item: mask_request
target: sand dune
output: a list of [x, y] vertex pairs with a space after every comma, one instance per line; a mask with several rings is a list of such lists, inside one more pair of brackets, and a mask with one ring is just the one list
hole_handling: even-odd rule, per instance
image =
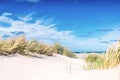
[[84, 70], [83, 65], [85, 65], [85, 64], [84, 60], [80, 59], [74, 59], [59, 55], [54, 54], [56, 55], [50, 57], [42, 55], [41, 56], [36, 58], [34, 57], [30, 57], [18, 55], [11, 57], [0, 56], [0, 80], [120, 80], [118, 79], [119, 73], [118, 75], [119, 71], [117, 69], [101, 70], [102, 71], [94, 70]]

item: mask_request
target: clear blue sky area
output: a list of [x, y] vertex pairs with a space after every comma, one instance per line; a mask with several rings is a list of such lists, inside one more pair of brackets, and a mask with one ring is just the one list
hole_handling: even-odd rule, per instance
[[120, 1], [118, 0], [0, 0], [0, 36], [4, 38], [7, 38], [12, 36], [17, 35], [25, 34], [28, 39], [36, 39], [49, 43], [59, 42], [73, 51], [102, 51], [106, 50], [107, 46], [116, 41], [120, 39]]

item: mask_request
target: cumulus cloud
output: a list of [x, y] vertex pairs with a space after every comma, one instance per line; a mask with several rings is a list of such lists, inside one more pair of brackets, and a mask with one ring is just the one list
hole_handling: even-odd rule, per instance
[[[74, 43], [75, 46], [80, 48], [80, 50], [84, 50], [82, 51], [86, 50], [90, 51], [88, 50], [94, 50], [92, 51], [97, 50], [106, 50], [106, 48], [114, 42], [117, 42], [115, 41], [120, 40], [120, 32], [119, 28], [120, 27], [109, 30], [105, 30], [103, 31], [108, 31], [99, 36], [95, 37], [91, 37], [87, 38], [88, 37], [83, 37], [81, 38], [77, 37], [75, 42], [77, 43]], [[95, 35], [95, 32], [94, 33]]]
[[96, 29], [96, 31], [105, 32], [109, 32], [114, 30], [112, 29]]
[[115, 28], [115, 29], [112, 30], [114, 31], [108, 32], [102, 36], [100, 37], [104, 40], [108, 40], [106, 41], [115, 40], [120, 40], [120, 34], [119, 36], [120, 32], [119, 29]]
[[115, 42], [119, 40], [110, 40], [111, 42]]
[[88, 34], [80, 34], [76, 36], [80, 37], [88, 37], [90, 35]]
[[100, 43], [111, 43], [108, 41], [100, 41]]
[[40, 1], [41, 0], [16, 0], [22, 2], [27, 2], [25, 1], [30, 2], [36, 3]]
[[91, 32], [87, 32], [87, 34], [91, 34], [95, 32], [89, 31]]
[[28, 21], [32, 20], [32, 16], [34, 13], [33, 12], [25, 16], [17, 16], [20, 20], [24, 21]]
[[[27, 38], [37, 39], [48, 42], [53, 42], [58, 41], [62, 42], [66, 40], [66, 41], [69, 40], [73, 39], [75, 37], [72, 35], [72, 31], [66, 31], [68, 30], [62, 31], [58, 31], [55, 26], [55, 24], [45, 25], [41, 24], [43, 23], [43, 19], [41, 22], [41, 20], [37, 20], [33, 23], [31, 23], [27, 22], [26, 18], [25, 20], [21, 19], [16, 20], [13, 18], [6, 16], [2, 16], [4, 15], [0, 16], [0, 22], [4, 22], [5, 23], [10, 24], [10, 27], [5, 28], [4, 26], [2, 27], [0, 27], [0, 31], [1, 37], [4, 37], [4, 35], [10, 35], [6, 37], [22, 34], [24, 34], [28, 37]], [[29, 14], [25, 17], [30, 18], [31, 18], [29, 15]]]
[[13, 14], [11, 13], [6, 12], [1, 15], [3, 16], [11, 16]]
[[[63, 44], [65, 46], [75, 51], [94, 50], [92, 51], [99, 50], [105, 50], [106, 48], [109, 44], [113, 42], [109, 40], [116, 40], [120, 39], [120, 34], [119, 36], [120, 32], [119, 29], [113, 29], [112, 31], [108, 32], [107, 32], [103, 35], [93, 38], [84, 37], [80, 37], [73, 34], [74, 33], [73, 31], [65, 30], [60, 31], [56, 28], [55, 24], [44, 25], [44, 21], [42, 20], [35, 20], [34, 22], [30, 23], [29, 20], [33, 19], [32, 16], [32, 14], [29, 14], [23, 17], [24, 18], [18, 17], [18, 19], [15, 19], [11, 17], [7, 16], [6, 17], [4, 12], [0, 17], [0, 22], [3, 22], [7, 24], [11, 24], [10, 25], [9, 27], [4, 27], [4, 25], [1, 25], [0, 28], [0, 36], [6, 38], [12, 36], [19, 35], [23, 34], [26, 35], [27, 39], [37, 39], [41, 41], [47, 42], [48, 43], [59, 42]], [[101, 42], [104, 41], [109, 41], [110, 43], [105, 42]]]

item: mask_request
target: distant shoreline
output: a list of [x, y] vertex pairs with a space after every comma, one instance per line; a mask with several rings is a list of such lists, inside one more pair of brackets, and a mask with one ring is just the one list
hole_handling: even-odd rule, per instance
[[84, 54], [93, 53], [97, 53], [101, 54], [107, 52], [105, 51], [81, 51], [77, 52], [73, 52], [73, 53], [80, 54]]

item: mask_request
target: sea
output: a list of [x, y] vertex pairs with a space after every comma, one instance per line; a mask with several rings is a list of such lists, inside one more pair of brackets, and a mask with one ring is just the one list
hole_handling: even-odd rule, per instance
[[106, 52], [107, 51], [77, 51], [79, 52], [74, 52], [72, 53], [80, 54], [84, 54], [93, 53], [97, 53], [102, 54]]

